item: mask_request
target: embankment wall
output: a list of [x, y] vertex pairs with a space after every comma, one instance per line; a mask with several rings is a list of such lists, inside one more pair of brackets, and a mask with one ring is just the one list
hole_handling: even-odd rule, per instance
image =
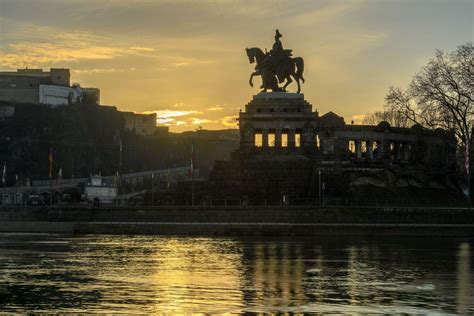
[[447, 235], [474, 236], [474, 210], [465, 209], [385, 208], [344, 208], [274, 207], [251, 208], [233, 207], [193, 207], [139, 207], [135, 208], [101, 207], [55, 207], [53, 208], [18, 208], [0, 209], [0, 232], [31, 232], [76, 233], [133, 234], [212, 235], [307, 235], [330, 234], [379, 234], [402, 235]]

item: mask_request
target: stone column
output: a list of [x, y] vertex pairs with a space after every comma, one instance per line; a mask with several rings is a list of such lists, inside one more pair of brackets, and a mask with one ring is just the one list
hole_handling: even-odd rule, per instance
[[293, 129], [289, 129], [288, 132], [288, 147], [291, 148], [295, 148], [295, 130]]
[[400, 160], [401, 160], [402, 155], [401, 148], [401, 143], [397, 143], [399, 142], [395, 143], [395, 159]]
[[243, 124], [240, 128], [240, 145], [242, 149], [250, 149], [254, 147], [255, 145], [255, 132], [253, 128], [248, 124]]
[[367, 157], [368, 159], [372, 159], [374, 158], [373, 155], [373, 141], [369, 140], [367, 140], [366, 143]]
[[355, 140], [355, 150], [356, 158], [360, 159], [362, 157], [361, 146], [361, 141], [359, 140]]
[[401, 158], [405, 161], [408, 161], [410, 158], [410, 152], [409, 145], [408, 143], [404, 143], [402, 149], [403, 147], [403, 158]]
[[255, 130], [250, 128], [246, 130], [246, 143], [250, 145], [248, 146], [251, 148], [255, 147]]
[[383, 139], [380, 143], [380, 157], [381, 159], [385, 159], [390, 156], [390, 141], [384, 140]]
[[266, 129], [262, 130], [262, 147], [268, 147], [268, 131], [269, 130]]
[[276, 129], [275, 132], [275, 148], [281, 148], [282, 142], [282, 130], [280, 129]]
[[312, 129], [306, 128], [307, 129], [303, 129], [302, 134], [301, 145], [304, 150], [309, 151], [314, 151], [315, 145], [315, 135]]

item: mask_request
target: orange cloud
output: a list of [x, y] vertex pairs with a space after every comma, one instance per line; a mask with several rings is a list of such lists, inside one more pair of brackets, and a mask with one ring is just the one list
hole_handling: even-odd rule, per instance
[[222, 111], [223, 109], [224, 108], [219, 105], [214, 105], [216, 106], [207, 109], [207, 111]]
[[144, 56], [148, 53], [153, 52], [153, 48], [138, 46], [130, 46], [117, 44], [112, 46], [106, 38], [87, 32], [62, 32], [51, 28], [39, 27], [39, 30], [30, 30], [35, 33], [42, 31], [44, 32], [39, 41], [21, 41], [7, 45], [6, 48], [0, 50], [0, 65], [11, 68], [26, 67], [38, 67], [45, 64], [48, 67], [52, 64], [64, 62], [75, 62], [83, 60], [106, 60], [115, 58], [120, 56], [131, 55]]
[[221, 122], [222, 125], [226, 127], [230, 127], [234, 128], [238, 127], [238, 123], [236, 119], [239, 117], [237, 116], [226, 116], [222, 118], [220, 122]]

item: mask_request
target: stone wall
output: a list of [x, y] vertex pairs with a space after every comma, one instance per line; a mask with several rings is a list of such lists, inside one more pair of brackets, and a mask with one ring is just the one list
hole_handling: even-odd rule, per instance
[[474, 212], [466, 208], [414, 208], [407, 207], [389, 208], [333, 207], [290, 206], [284, 207], [156, 207], [139, 207], [131, 208], [109, 207], [79, 207], [58, 206], [51, 208], [4, 207], [0, 208], [0, 222], [20, 221], [83, 222], [145, 222], [210, 223], [284, 223], [303, 224], [307, 223], [346, 224], [427, 224], [474, 224]]
[[156, 117], [157, 119], [156, 113], [146, 114], [140, 114], [132, 112], [121, 112], [125, 120], [125, 129], [132, 131], [138, 135], [154, 135], [156, 128]]
[[441, 236], [445, 235], [456, 236], [474, 236], [474, 213], [466, 209], [368, 209], [352, 208], [348, 209], [334, 208], [236, 208], [139, 208], [135, 209], [99, 208], [65, 208], [49, 209], [0, 209], [0, 232], [32, 232], [77, 233], [136, 234], [210, 235], [315, 235], [326, 234], [349, 235], [414, 235]]
[[68, 87], [70, 84], [70, 73], [69, 69], [52, 68], [49, 72], [46, 72], [41, 69], [20, 69], [16, 72], [0, 72], [0, 100], [5, 101], [21, 103], [29, 103], [38, 104], [40, 101], [40, 96], [39, 89], [40, 85], [55, 85]]
[[42, 84], [45, 80], [41, 78], [31, 77], [26, 77], [0, 76], [0, 100], [5, 101], [17, 102], [22, 103], [39, 103], [39, 85]]

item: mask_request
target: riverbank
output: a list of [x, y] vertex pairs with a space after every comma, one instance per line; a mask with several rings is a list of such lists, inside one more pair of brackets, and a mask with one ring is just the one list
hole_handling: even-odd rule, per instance
[[323, 235], [395, 235], [418, 236], [474, 236], [474, 210], [464, 209], [422, 208], [349, 208], [327, 207], [322, 208], [294, 206], [290, 207], [146, 207], [130, 208], [69, 206], [69, 207], [35, 208], [0, 208], [0, 232], [92, 234], [139, 234], [162, 235], [221, 235], [225, 236], [248, 235], [279, 235], [300, 236]]
[[73, 234], [99, 234], [152, 235], [229, 236], [306, 236], [329, 235], [360, 235], [427, 236], [474, 237], [474, 224], [450, 224], [446, 225], [430, 224], [322, 224], [266, 223], [198, 223], [176, 222], [1, 222], [0, 227], [0, 232], [17, 233], [50, 233]]

